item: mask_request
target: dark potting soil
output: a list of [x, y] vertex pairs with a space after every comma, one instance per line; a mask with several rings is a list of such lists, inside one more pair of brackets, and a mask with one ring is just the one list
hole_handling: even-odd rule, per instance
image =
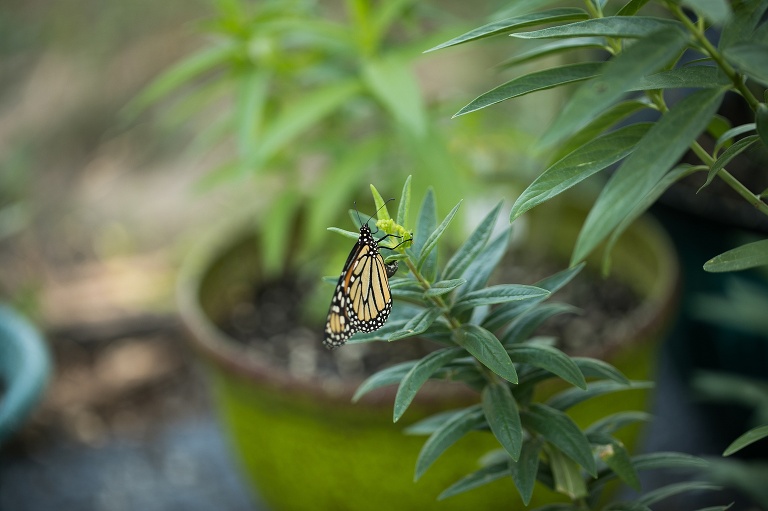
[[[327, 377], [345, 379], [361, 379], [387, 366], [418, 358], [442, 345], [427, 339], [406, 339], [390, 343], [385, 342], [351, 343], [330, 352], [322, 346], [323, 324], [307, 326], [302, 315], [302, 300], [307, 296], [306, 287], [300, 285], [296, 279], [285, 278], [256, 287], [249, 298], [237, 304], [228, 316], [219, 321], [219, 327], [270, 364], [284, 367], [300, 378]], [[605, 278], [583, 271], [572, 281], [549, 300], [567, 303], [581, 309], [581, 314], [566, 314], [550, 318], [534, 334], [556, 337], [558, 347], [571, 354], [597, 356], [628, 337], [643, 319], [638, 307], [641, 300], [626, 286], [612, 277]], [[494, 282], [531, 284], [562, 269], [558, 264], [538, 261], [534, 264], [511, 264], [504, 267]], [[396, 301], [392, 307], [404, 306]], [[332, 288], [328, 287], [329, 303]]]

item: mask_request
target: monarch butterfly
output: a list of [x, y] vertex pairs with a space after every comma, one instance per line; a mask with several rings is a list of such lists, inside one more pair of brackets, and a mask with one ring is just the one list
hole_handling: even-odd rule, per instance
[[388, 278], [394, 275], [398, 267], [397, 261], [387, 264], [379, 252], [379, 243], [388, 237], [396, 235], [389, 234], [377, 240], [366, 223], [361, 223], [358, 240], [351, 251], [344, 266], [333, 295], [326, 323], [323, 344], [329, 349], [334, 349], [344, 344], [351, 335], [358, 331], [371, 332], [382, 327], [390, 314], [392, 301]]

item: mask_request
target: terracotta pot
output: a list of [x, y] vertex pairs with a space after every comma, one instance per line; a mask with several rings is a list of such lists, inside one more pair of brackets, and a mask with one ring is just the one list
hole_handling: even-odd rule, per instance
[[[350, 400], [360, 381], [326, 381], [297, 379], [278, 367], [271, 366], [219, 330], [214, 323], [231, 303], [233, 291], [253, 284], [256, 246], [247, 229], [234, 228], [190, 255], [182, 270], [178, 292], [181, 314], [206, 368], [215, 401], [226, 433], [247, 477], [261, 499], [273, 510], [447, 510], [484, 509], [513, 508], [520, 500], [510, 480], [504, 480], [438, 503], [435, 498], [443, 489], [478, 467], [479, 456], [499, 445], [486, 432], [474, 432], [446, 451], [416, 484], [413, 480], [414, 463], [425, 438], [403, 435], [403, 426], [436, 411], [460, 407], [478, 401], [478, 396], [451, 384], [435, 384], [419, 394], [404, 418], [396, 424], [391, 423], [394, 388], [381, 389], [353, 405]], [[637, 313], [642, 317], [638, 328], [611, 357], [633, 378], [646, 378], [651, 368], [655, 346], [665, 327], [674, 301], [677, 274], [676, 259], [664, 234], [646, 218], [627, 232], [614, 253], [614, 272], [643, 298]], [[568, 218], [540, 239], [566, 243], [576, 235], [579, 218]], [[627, 405], [646, 407], [647, 391], [628, 400], [624, 392], [598, 410], [600, 417], [614, 408], [625, 409]], [[532, 504], [541, 504], [554, 498], [544, 487], [538, 487]], [[574, 412], [593, 416], [588, 404]]]

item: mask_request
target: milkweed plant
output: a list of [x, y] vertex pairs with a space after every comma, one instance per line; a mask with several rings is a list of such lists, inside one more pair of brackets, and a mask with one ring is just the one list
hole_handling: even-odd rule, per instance
[[[406, 433], [427, 436], [415, 465], [415, 479], [419, 479], [453, 444], [472, 431], [485, 431], [498, 441], [498, 451], [478, 453], [482, 468], [467, 467], [467, 475], [445, 489], [437, 498], [445, 499], [503, 478], [515, 486], [526, 506], [531, 501], [536, 480], [572, 500], [540, 509], [584, 510], [601, 509], [646, 509], [659, 500], [686, 491], [714, 488], [707, 482], [679, 483], [650, 491], [633, 502], [614, 502], [604, 508], [600, 500], [606, 483], [617, 479], [640, 491], [639, 471], [658, 468], [702, 468], [706, 461], [686, 454], [662, 452], [632, 456], [615, 434], [620, 428], [648, 419], [647, 414], [636, 411], [613, 412], [582, 429], [568, 416], [569, 408], [593, 397], [632, 388], [647, 388], [649, 383], [628, 380], [619, 370], [602, 360], [567, 355], [554, 345], [553, 339], [534, 336], [535, 329], [549, 317], [575, 310], [564, 304], [547, 303], [550, 296], [571, 281], [584, 266], [578, 265], [541, 280], [534, 285], [506, 284], [489, 285], [489, 279], [505, 254], [510, 236], [510, 227], [493, 237], [501, 203], [491, 210], [450, 258], [438, 257], [439, 242], [461, 206], [457, 204], [444, 219], [438, 222], [435, 197], [430, 188], [423, 197], [412, 232], [409, 208], [411, 194], [410, 177], [405, 182], [395, 219], [390, 218], [380, 194], [372, 187], [379, 218], [377, 228], [387, 234], [412, 237], [412, 242], [399, 247], [386, 261], [398, 260], [402, 271], [389, 280], [395, 303], [389, 321], [376, 331], [352, 335], [348, 342], [400, 341], [416, 337], [432, 339], [439, 348], [419, 359], [400, 363], [377, 372], [363, 382], [352, 399], [356, 401], [376, 388], [397, 385], [393, 414], [394, 422], [400, 419], [424, 384], [430, 379], [458, 381], [478, 392], [478, 403], [460, 409], [443, 411], [409, 426]], [[558, 378], [570, 386], [541, 402], [534, 399], [535, 389], [544, 382]]]

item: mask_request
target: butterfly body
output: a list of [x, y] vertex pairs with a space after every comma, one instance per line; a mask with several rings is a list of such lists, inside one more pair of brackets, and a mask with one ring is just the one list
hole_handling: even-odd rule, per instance
[[344, 266], [335, 289], [327, 319], [323, 343], [328, 349], [334, 349], [344, 344], [351, 335], [358, 331], [369, 332], [374, 331], [382, 327], [390, 314], [392, 301], [388, 278], [397, 271], [397, 264], [385, 264], [379, 250], [378, 243], [383, 239], [376, 240], [367, 224], [363, 224], [360, 229], [360, 235]]

